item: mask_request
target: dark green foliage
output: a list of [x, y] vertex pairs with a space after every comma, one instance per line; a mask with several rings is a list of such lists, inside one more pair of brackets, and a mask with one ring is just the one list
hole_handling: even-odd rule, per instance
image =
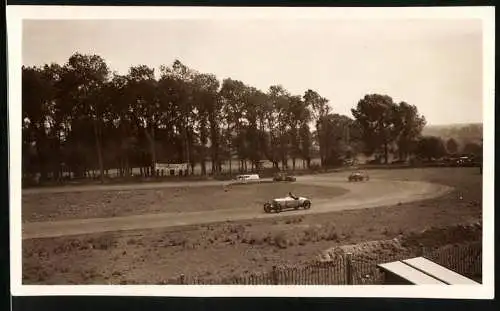
[[398, 156], [400, 160], [404, 160], [414, 151], [417, 141], [421, 135], [422, 130], [426, 123], [425, 118], [419, 115], [416, 106], [410, 105], [404, 102], [397, 104], [393, 102], [392, 98], [386, 95], [374, 94], [369, 94], [359, 101], [356, 108], [352, 109], [352, 113], [356, 120], [364, 146], [365, 155], [382, 154], [385, 163], [388, 163], [388, 155], [392, 148], [391, 145], [396, 145]]
[[464, 146], [463, 151], [463, 153], [472, 155], [477, 156], [482, 156], [482, 151], [483, 153], [482, 147], [483, 146], [476, 143], [468, 143]]
[[451, 138], [447, 140], [446, 145], [446, 149], [448, 153], [452, 154], [456, 154], [458, 151], [458, 144], [455, 139]]
[[416, 150], [416, 154], [421, 157], [429, 160], [434, 159], [438, 159], [446, 155], [446, 150], [443, 142], [441, 138], [433, 136], [426, 136], [421, 138], [417, 144]]

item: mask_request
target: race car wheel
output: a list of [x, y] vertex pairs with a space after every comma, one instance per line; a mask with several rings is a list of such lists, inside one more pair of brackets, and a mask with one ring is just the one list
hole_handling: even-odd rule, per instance
[[264, 210], [266, 213], [270, 213], [271, 211], [271, 205], [269, 203], [265, 203], [267, 204], [264, 204]]
[[311, 202], [309, 201], [305, 201], [303, 205], [304, 209], [309, 209], [311, 206]]

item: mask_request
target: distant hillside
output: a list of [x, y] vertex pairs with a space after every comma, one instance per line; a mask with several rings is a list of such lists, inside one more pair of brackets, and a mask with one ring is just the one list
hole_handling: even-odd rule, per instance
[[470, 142], [481, 143], [483, 136], [483, 127], [482, 123], [471, 123], [469, 124], [461, 124], [439, 125], [429, 125], [424, 127], [422, 134], [426, 136], [436, 136], [440, 137], [445, 140], [452, 138], [456, 139], [460, 144], [464, 144]]

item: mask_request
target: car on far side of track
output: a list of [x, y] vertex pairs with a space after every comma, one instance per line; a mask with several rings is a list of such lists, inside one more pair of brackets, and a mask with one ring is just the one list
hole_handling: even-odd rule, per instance
[[284, 181], [287, 182], [294, 182], [296, 181], [296, 177], [289, 174], [285, 172], [278, 172], [280, 173], [276, 173], [273, 178], [273, 181], [278, 182]]
[[364, 181], [368, 181], [369, 179], [369, 175], [365, 173], [358, 171], [354, 171], [356, 172], [353, 172], [349, 175], [348, 180], [350, 182]]
[[260, 183], [261, 181], [260, 176], [257, 174], [246, 174], [242, 175], [238, 175], [232, 182], [232, 184], [239, 184], [256, 183]]
[[275, 198], [268, 202], [264, 203], [264, 211], [267, 213], [273, 212], [273, 211], [278, 213], [286, 209], [293, 209], [297, 210], [300, 208], [308, 209], [311, 208], [311, 199], [304, 197], [300, 197], [289, 194], [288, 196], [280, 198]]

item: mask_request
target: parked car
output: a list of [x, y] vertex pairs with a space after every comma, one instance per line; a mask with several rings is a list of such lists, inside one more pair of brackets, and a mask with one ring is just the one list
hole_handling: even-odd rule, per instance
[[272, 199], [271, 201], [264, 203], [264, 211], [267, 213], [273, 212], [273, 211], [278, 213], [286, 209], [293, 209], [297, 210], [300, 208], [309, 209], [311, 206], [311, 199], [304, 197], [298, 197], [290, 194], [285, 197]]
[[279, 172], [275, 174], [273, 178], [273, 181], [289, 181], [293, 182], [296, 181], [296, 177], [293, 176], [288, 174], [288, 173], [283, 172]]
[[353, 172], [349, 175], [348, 180], [349, 182], [364, 181], [368, 181], [369, 179], [369, 178], [368, 174], [362, 172], [356, 171], [357, 172]]
[[457, 161], [457, 166], [469, 167], [474, 166], [474, 158], [469, 156], [461, 156]]

